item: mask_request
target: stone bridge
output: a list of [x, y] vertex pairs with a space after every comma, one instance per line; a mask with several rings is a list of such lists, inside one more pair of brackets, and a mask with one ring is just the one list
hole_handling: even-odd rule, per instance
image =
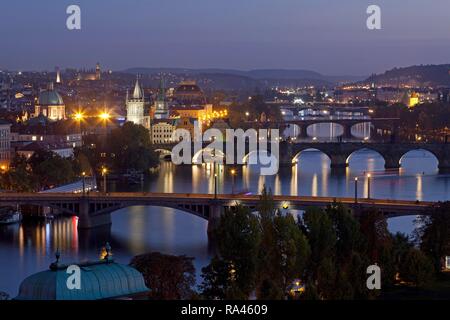
[[278, 125], [283, 125], [287, 127], [294, 125], [299, 128], [299, 133], [298, 138], [308, 138], [307, 129], [312, 125], [324, 123], [330, 123], [337, 124], [343, 127], [343, 132], [342, 137], [345, 139], [349, 139], [353, 136], [351, 131], [353, 126], [364, 123], [371, 123], [384, 126], [388, 126], [395, 136], [398, 118], [372, 118], [350, 119], [328, 118], [317, 118], [311, 119], [305, 118], [307, 119], [288, 120], [278, 123]]
[[[239, 204], [255, 210], [259, 201], [259, 195], [237, 195], [225, 194], [221, 195], [201, 194], [188, 194], [148, 193], [144, 192], [138, 193], [92, 193], [87, 195], [68, 193], [0, 193], [0, 205], [32, 205], [51, 208], [62, 214], [75, 215], [79, 217], [78, 228], [93, 228], [99, 226], [111, 224], [111, 213], [123, 208], [133, 206], [152, 206], [173, 208], [208, 220], [208, 231], [216, 226], [217, 222], [224, 210], [233, 209]], [[325, 207], [336, 201], [343, 203], [358, 213], [363, 209], [375, 208], [388, 217], [427, 214], [429, 208], [434, 203], [426, 202], [389, 200], [318, 197], [289, 196], [275, 195], [274, 200], [275, 206], [281, 210], [304, 210], [310, 207]]]
[[[429, 152], [435, 156], [438, 162], [438, 168], [444, 172], [450, 171], [450, 143], [425, 143], [403, 142], [395, 143], [373, 142], [302, 142], [282, 141], [279, 145], [279, 161], [280, 165], [295, 165], [301, 152], [308, 150], [317, 150], [324, 153], [329, 157], [332, 168], [344, 168], [348, 166], [350, 156], [354, 153], [361, 150], [371, 150], [381, 155], [385, 162], [385, 169], [399, 169], [401, 166], [401, 160], [404, 155], [411, 151], [418, 150], [424, 150]], [[238, 157], [237, 150], [237, 140], [234, 144], [235, 164], [239, 165], [243, 164], [245, 165], [249, 155], [249, 149], [247, 141], [244, 147], [245, 151], [242, 157]], [[207, 151], [208, 142], [202, 145], [203, 149], [197, 150], [192, 146], [192, 157], [198, 157], [199, 153]], [[172, 144], [155, 146], [159, 150], [170, 151], [174, 145]], [[222, 150], [226, 150], [226, 144], [224, 141]]]

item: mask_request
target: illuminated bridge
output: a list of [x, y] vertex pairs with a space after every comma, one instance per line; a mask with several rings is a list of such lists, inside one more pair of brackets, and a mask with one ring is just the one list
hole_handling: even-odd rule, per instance
[[[309, 150], [316, 150], [321, 152], [328, 156], [332, 168], [344, 168], [348, 166], [350, 157], [356, 152], [363, 150], [369, 150], [377, 153], [385, 160], [385, 169], [399, 169], [401, 166], [401, 160], [409, 151], [420, 150], [426, 151], [434, 155], [438, 162], [438, 166], [441, 171], [450, 171], [450, 143], [426, 143], [404, 142], [389, 143], [381, 142], [292, 142], [283, 141], [279, 143], [279, 165], [295, 165], [302, 152]], [[248, 143], [243, 147], [244, 153], [240, 155], [237, 152], [237, 145], [239, 142], [235, 141], [234, 146], [234, 164], [246, 164], [250, 153]], [[196, 150], [192, 144], [191, 153], [194, 165], [200, 159], [202, 154], [212, 152], [207, 147], [209, 143], [204, 143], [201, 150]], [[156, 145], [156, 150], [164, 154], [170, 154], [174, 144]], [[227, 143], [223, 142], [223, 150], [226, 151]], [[268, 146], [270, 152], [270, 143]], [[220, 151], [215, 154], [219, 155]]]
[[[79, 217], [78, 228], [91, 228], [111, 224], [111, 213], [123, 208], [133, 206], [152, 206], [173, 208], [205, 219], [209, 221], [208, 229], [213, 228], [221, 214], [227, 209], [232, 209], [239, 204], [255, 209], [259, 200], [259, 195], [239, 195], [223, 194], [215, 196], [210, 194], [162, 193], [151, 193], [142, 192], [138, 193], [91, 193], [86, 195], [69, 193], [0, 193], [0, 205], [33, 205], [43, 207], [50, 207], [60, 214], [75, 215]], [[426, 214], [428, 209], [433, 203], [427, 202], [369, 199], [358, 199], [356, 203], [354, 198], [311, 197], [297, 196], [274, 196], [275, 207], [296, 210], [304, 210], [310, 207], [325, 207], [335, 201], [342, 203], [357, 211], [362, 209], [375, 208], [380, 212], [389, 217]]]

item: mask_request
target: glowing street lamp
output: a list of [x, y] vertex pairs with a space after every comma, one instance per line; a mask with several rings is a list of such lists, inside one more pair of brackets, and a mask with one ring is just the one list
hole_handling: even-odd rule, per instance
[[83, 121], [85, 117], [83, 113], [79, 111], [77, 112], [73, 115], [73, 117], [78, 124], [78, 127], [80, 135], [82, 135], [82, 127], [81, 129], [82, 121]]
[[110, 119], [111, 117], [111, 115], [106, 111], [105, 111], [101, 113], [100, 114], [99, 116], [101, 120], [106, 121]]
[[369, 174], [371, 173], [367, 174], [367, 189], [368, 191], [367, 190], [368, 195], [367, 198], [370, 199], [371, 199], [371, 174]]
[[354, 180], [355, 185], [354, 194], [355, 204], [359, 203], [358, 202], [358, 177], [355, 177]]
[[232, 180], [232, 194], [234, 194], [235, 184], [235, 180], [236, 170], [234, 169], [231, 170]]
[[102, 171], [103, 181], [103, 190], [106, 195], [107, 189], [106, 182], [107, 172], [108, 174], [108, 169], [105, 167], [103, 167], [101, 173]]
[[83, 197], [85, 194], [85, 182], [86, 172], [83, 171], [82, 174], [82, 185]]
[[214, 175], [214, 199], [217, 199], [217, 180], [218, 176], [216, 172]]

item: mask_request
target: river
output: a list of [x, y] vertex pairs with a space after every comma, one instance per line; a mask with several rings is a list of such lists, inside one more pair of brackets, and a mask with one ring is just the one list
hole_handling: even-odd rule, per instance
[[[207, 222], [202, 219], [177, 210], [166, 208], [136, 206], [120, 210], [112, 214], [112, 226], [94, 231], [77, 231], [77, 217], [62, 218], [47, 222], [33, 223], [29, 222], [20, 224], [0, 227], [0, 291], [5, 291], [13, 297], [17, 295], [20, 282], [29, 275], [47, 269], [50, 263], [55, 260], [54, 253], [58, 247], [61, 252], [61, 261], [67, 263], [98, 259], [101, 248], [106, 241], [110, 242], [114, 257], [118, 262], [128, 263], [134, 255], [152, 251], [178, 255], [194, 256], [198, 275], [211, 257], [212, 251], [208, 244], [207, 231]], [[309, 151], [302, 153], [297, 164], [293, 167], [281, 167], [276, 176], [260, 176], [258, 168], [252, 167], [239, 167], [234, 179], [230, 172], [230, 167], [222, 167], [218, 177], [218, 193], [228, 193], [246, 190], [257, 194], [264, 185], [272, 189], [275, 194], [326, 196], [354, 196], [354, 177], [359, 177], [359, 196], [367, 196], [367, 182], [365, 176], [367, 172], [371, 172], [371, 197], [378, 198], [420, 200], [450, 200], [450, 174], [438, 174], [437, 161], [429, 152], [419, 150], [408, 153], [401, 161], [403, 168], [399, 171], [385, 171], [383, 157], [369, 150], [361, 150], [349, 159], [350, 166], [345, 171], [331, 171], [327, 156], [317, 151]], [[163, 162], [159, 171], [150, 176], [142, 185], [109, 185], [109, 191], [136, 191], [214, 193], [214, 184], [212, 170], [208, 165], [190, 166], [176, 166], [167, 162]], [[398, 231], [410, 234], [414, 228], [414, 216], [388, 219], [389, 228], [392, 233]]]

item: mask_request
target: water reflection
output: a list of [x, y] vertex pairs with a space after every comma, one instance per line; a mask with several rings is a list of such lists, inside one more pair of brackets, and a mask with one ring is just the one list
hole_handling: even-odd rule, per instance
[[[59, 248], [62, 253], [62, 260], [66, 262], [97, 258], [101, 248], [107, 240], [113, 248], [114, 259], [127, 264], [132, 256], [151, 251], [158, 251], [170, 254], [184, 254], [194, 257], [198, 274], [211, 257], [211, 251], [207, 237], [207, 222], [201, 219], [173, 209], [165, 208], [136, 206], [117, 211], [112, 216], [113, 226], [94, 230], [77, 230], [77, 217], [52, 221], [0, 227], [0, 290], [5, 290], [12, 295], [16, 294], [21, 280], [30, 274], [47, 269], [48, 265], [54, 260], [54, 252]], [[367, 194], [367, 181], [365, 177], [369, 171], [372, 175], [371, 193], [374, 198], [393, 198], [415, 200], [446, 200], [450, 198], [449, 189], [450, 175], [438, 175], [436, 158], [421, 151], [415, 151], [407, 154], [402, 160], [403, 168], [399, 171], [384, 171], [384, 159], [378, 154], [369, 150], [363, 150], [353, 154], [348, 161], [350, 165], [346, 170], [335, 171], [330, 169], [330, 160], [322, 152], [308, 151], [301, 153], [295, 166], [281, 167], [278, 174], [274, 176], [261, 176], [258, 166], [248, 166], [238, 167], [234, 178], [235, 192], [247, 189], [253, 193], [258, 193], [264, 185], [272, 189], [275, 194], [327, 196], [345, 196], [352, 197], [354, 193], [354, 177], [359, 177], [358, 191], [360, 195]], [[134, 191], [143, 190], [155, 192], [191, 192], [214, 193], [214, 167], [205, 165], [176, 167], [170, 163], [164, 162], [158, 173], [152, 175], [144, 184], [125, 185], [113, 182], [108, 189], [116, 191]], [[219, 166], [218, 171], [219, 192], [231, 193], [233, 185], [229, 167]], [[390, 231], [410, 232], [413, 227], [413, 218], [398, 218], [389, 220]]]

